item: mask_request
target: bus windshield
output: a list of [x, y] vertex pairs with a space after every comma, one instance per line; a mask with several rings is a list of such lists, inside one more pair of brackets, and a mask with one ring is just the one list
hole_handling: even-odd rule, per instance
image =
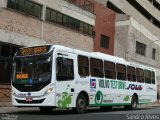
[[13, 81], [14, 84], [21, 84], [30, 85], [40, 83], [46, 82], [51, 80], [51, 56], [47, 55], [48, 56], [44, 55], [46, 56], [42, 55], [44, 56], [25, 57], [16, 57], [13, 64], [14, 68]]

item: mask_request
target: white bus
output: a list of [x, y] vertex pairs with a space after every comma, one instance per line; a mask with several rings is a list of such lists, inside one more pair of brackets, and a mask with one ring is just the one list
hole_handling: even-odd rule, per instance
[[107, 110], [112, 108], [112, 106], [124, 106], [125, 109], [136, 109], [137, 104], [149, 103], [157, 101], [157, 89], [156, 74], [154, 69], [150, 67], [144, 66], [138, 64], [130, 63], [121, 58], [101, 53], [95, 52], [86, 52], [62, 46], [58, 45], [45, 45], [43, 46], [24, 47], [18, 50], [14, 57], [13, 62], [12, 90], [12, 102], [13, 106], [20, 107], [39, 107], [41, 111], [51, 111], [55, 108], [71, 108], [78, 113], [85, 113], [87, 106], [98, 106], [102, 110]]

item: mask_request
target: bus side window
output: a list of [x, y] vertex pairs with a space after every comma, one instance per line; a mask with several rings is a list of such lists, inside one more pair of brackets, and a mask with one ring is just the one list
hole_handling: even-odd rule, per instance
[[105, 77], [108, 78], [112, 79], [116, 79], [116, 74], [115, 67], [115, 63], [110, 62], [106, 61], [104, 61], [104, 69]]
[[125, 65], [117, 64], [116, 65], [117, 75], [117, 79], [122, 80], [126, 80], [126, 66]]
[[74, 73], [73, 64], [73, 60], [71, 59], [60, 57], [57, 58], [56, 72], [56, 76], [58, 81], [69, 80], [73, 80], [74, 78]]
[[150, 83], [151, 85], [151, 71], [147, 70], [144, 70], [144, 73], [145, 83]]
[[78, 55], [78, 71], [80, 76], [83, 77], [89, 76], [89, 61], [87, 57]]
[[90, 68], [91, 76], [98, 77], [104, 77], [103, 70], [103, 61], [98, 59], [92, 58], [90, 58]]
[[137, 68], [136, 69], [137, 81], [138, 82], [144, 83], [144, 74], [143, 69]]
[[130, 66], [127, 66], [127, 75], [128, 81], [132, 81], [135, 82], [136, 81], [135, 68]]
[[152, 73], [152, 84], [155, 84], [155, 74], [153, 70]]

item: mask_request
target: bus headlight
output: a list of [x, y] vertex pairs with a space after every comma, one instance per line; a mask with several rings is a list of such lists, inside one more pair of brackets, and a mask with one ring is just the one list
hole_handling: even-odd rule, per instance
[[53, 92], [53, 87], [51, 85], [44, 94], [45, 95], [47, 95]]
[[53, 88], [49, 88], [47, 91], [47, 94], [50, 94], [52, 92]]

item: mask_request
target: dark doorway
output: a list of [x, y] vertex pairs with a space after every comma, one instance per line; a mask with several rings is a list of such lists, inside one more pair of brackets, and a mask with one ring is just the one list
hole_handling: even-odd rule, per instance
[[10, 84], [12, 71], [12, 60], [14, 55], [19, 48], [23, 46], [21, 46], [12, 44], [4, 43], [0, 42], [0, 84]]

